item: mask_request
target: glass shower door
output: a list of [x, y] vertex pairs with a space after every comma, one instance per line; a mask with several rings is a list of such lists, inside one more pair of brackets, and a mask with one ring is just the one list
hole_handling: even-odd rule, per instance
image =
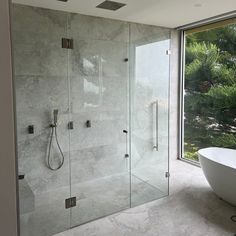
[[168, 173], [169, 151], [168, 142], [169, 92], [169, 62], [170, 32], [168, 29], [164, 29], [151, 26], [132, 24], [130, 33], [131, 75], [130, 83], [131, 95], [131, 186], [131, 206], [135, 206], [168, 195], [169, 182], [168, 179]]
[[[14, 60], [14, 81], [16, 97], [17, 139], [18, 151], [17, 149], [19, 181], [20, 236], [49, 236], [65, 230], [70, 227], [70, 210], [65, 208], [65, 199], [70, 197], [69, 152], [69, 133], [67, 128], [67, 124], [69, 119], [68, 108], [69, 99], [67, 70], [68, 58], [68, 50], [61, 47], [61, 38], [67, 36], [67, 13], [21, 5], [14, 4], [12, 12], [12, 28]], [[55, 138], [55, 127], [50, 126], [56, 119], [57, 114], [57, 136], [61, 151], [58, 148]], [[61, 165], [61, 169], [55, 170], [51, 169], [56, 169]], [[63, 161], [62, 153], [64, 157], [64, 164]]]
[[70, 105], [71, 121], [73, 121], [74, 127], [70, 134], [71, 180], [71, 196], [76, 198], [76, 206], [71, 209], [72, 214], [71, 223], [72, 227], [113, 213], [130, 207], [130, 185], [129, 166], [128, 143], [128, 60], [127, 62], [128, 52], [129, 28], [128, 23], [87, 16], [71, 14], [69, 22], [70, 27], [69, 34], [73, 41], [74, 46], [70, 53], [69, 59], [70, 95], [71, 100]]

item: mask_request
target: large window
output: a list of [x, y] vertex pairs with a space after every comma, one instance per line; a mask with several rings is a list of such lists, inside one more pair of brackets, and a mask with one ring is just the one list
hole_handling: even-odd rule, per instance
[[189, 160], [198, 161], [197, 151], [202, 148], [213, 146], [231, 148], [236, 149], [236, 23], [235, 18], [227, 21], [214, 24], [191, 30], [185, 32], [185, 61], [183, 98], [183, 118], [182, 132], [183, 148], [182, 157]]

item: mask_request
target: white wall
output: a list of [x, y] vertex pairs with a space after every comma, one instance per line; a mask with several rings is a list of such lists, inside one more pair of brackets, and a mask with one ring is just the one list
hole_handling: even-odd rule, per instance
[[10, 36], [9, 15], [9, 4], [8, 0], [1, 0], [0, 3], [0, 189], [0, 235], [5, 236], [17, 236], [17, 226], [16, 187], [15, 164], [15, 155], [14, 132], [13, 102], [12, 81], [11, 54]]

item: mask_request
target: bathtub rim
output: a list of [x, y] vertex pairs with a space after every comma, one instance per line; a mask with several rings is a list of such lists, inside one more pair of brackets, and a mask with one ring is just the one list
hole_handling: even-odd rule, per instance
[[221, 165], [231, 169], [235, 171], [236, 171], [236, 165], [235, 167], [229, 166], [231, 165], [224, 164], [220, 162], [218, 162], [215, 160], [213, 159], [215, 158], [210, 158], [203, 154], [202, 151], [213, 149], [213, 150], [216, 149], [227, 150], [231, 150], [235, 151], [235, 155], [236, 153], [236, 149], [225, 148], [219, 147], [209, 147], [205, 148], [199, 149], [197, 153], [198, 153], [199, 161], [201, 164], [200, 158], [202, 158], [202, 157], [219, 165]]

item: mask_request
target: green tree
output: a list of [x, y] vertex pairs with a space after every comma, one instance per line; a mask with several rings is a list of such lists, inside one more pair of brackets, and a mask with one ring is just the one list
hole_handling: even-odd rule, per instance
[[196, 151], [201, 148], [212, 146], [226, 147], [231, 148], [236, 148], [236, 69], [236, 24], [192, 34], [186, 37], [186, 51], [185, 84], [185, 100], [184, 129], [185, 135], [184, 139], [185, 143], [185, 157], [191, 159], [198, 160]]

